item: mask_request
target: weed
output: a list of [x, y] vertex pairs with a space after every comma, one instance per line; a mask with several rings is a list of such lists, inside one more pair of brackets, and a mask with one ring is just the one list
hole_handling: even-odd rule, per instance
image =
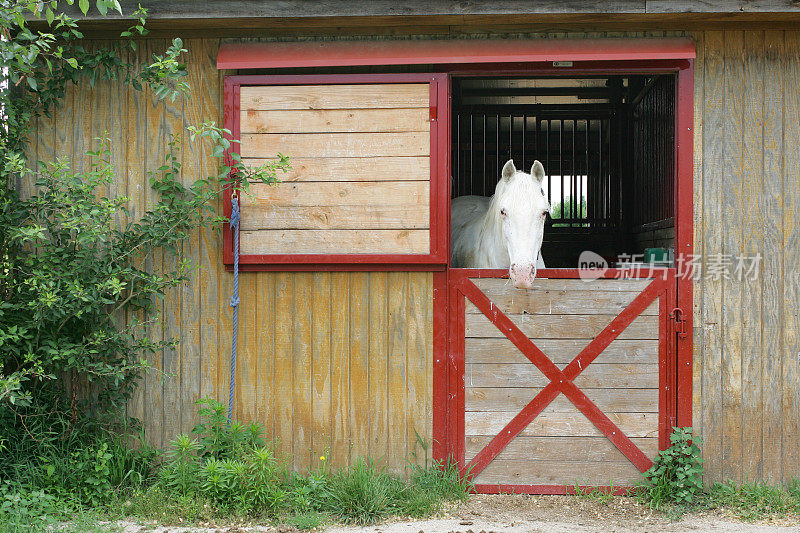
[[198, 410], [200, 421], [191, 432], [199, 438], [201, 446], [201, 455], [221, 459], [229, 457], [236, 457], [248, 450], [259, 447], [265, 444], [261, 436], [263, 432], [262, 427], [257, 422], [246, 426], [236, 421], [227, 421], [227, 407], [219, 401], [212, 399], [200, 399], [196, 403], [201, 406]]
[[747, 483], [737, 486], [731, 481], [724, 483], [714, 483], [698, 500], [697, 508], [709, 509], [720, 508], [728, 509], [734, 512], [738, 518], [745, 520], [756, 520], [771, 516], [783, 516], [791, 512], [800, 513], [800, 499], [797, 492], [797, 485], [794, 479], [785, 490], [780, 487], [771, 486], [763, 483]]
[[607, 488], [593, 487], [584, 487], [576, 482], [573, 488], [575, 497], [599, 503], [603, 505], [608, 505], [613, 500], [615, 488], [612, 481], [609, 481], [609, 484]]
[[703, 460], [700, 456], [700, 450], [698, 445], [702, 443], [699, 438], [693, 437], [692, 428], [674, 428], [670, 437], [672, 445], [665, 450], [660, 451], [652, 467], [644, 474], [637, 495], [641, 501], [657, 509], [661, 508], [667, 503], [688, 504], [692, 503], [695, 497], [702, 489]]
[[372, 523], [387, 516], [396, 509], [397, 494], [402, 488], [402, 482], [397, 478], [386, 473], [381, 469], [376, 467], [372, 461], [359, 458], [353, 467], [341, 471], [331, 476], [327, 487], [325, 507], [335, 517], [345, 522], [351, 523], [367, 524]]
[[286, 520], [286, 524], [301, 530], [308, 530], [320, 527], [331, 521], [331, 518], [327, 514], [314, 511], [308, 511], [306, 512], [298, 513], [291, 516]]

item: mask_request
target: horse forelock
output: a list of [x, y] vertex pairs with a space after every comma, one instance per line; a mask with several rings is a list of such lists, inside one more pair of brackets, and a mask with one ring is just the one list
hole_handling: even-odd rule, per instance
[[490, 209], [494, 211], [493, 215], [499, 218], [499, 209], [502, 207], [509, 207], [513, 209], [519, 207], [530, 208], [531, 199], [547, 201], [541, 189], [541, 184], [530, 174], [518, 171], [509, 179], [498, 182], [491, 204]]

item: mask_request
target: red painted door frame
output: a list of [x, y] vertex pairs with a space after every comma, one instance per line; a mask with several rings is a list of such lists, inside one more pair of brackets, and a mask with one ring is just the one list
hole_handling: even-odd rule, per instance
[[[675, 155], [675, 257], [678, 268], [673, 278], [677, 282], [667, 289], [674, 294], [675, 307], [679, 310], [682, 324], [670, 328], [668, 335], [675, 341], [670, 356], [674, 361], [675, 379], [672, 391], [666, 389], [661, 391], [667, 410], [661, 414], [664, 423], [683, 427], [692, 425], [693, 346], [692, 341], [692, 279], [682, 266], [691, 264], [693, 250], [693, 59], [651, 61], [598, 61], [574, 63], [572, 68], [556, 67], [551, 63], [488, 65], [482, 64], [453, 66], [447, 70], [451, 77], [460, 76], [528, 75], [557, 76], [646, 74], [667, 73], [676, 75]], [[463, 298], [455, 302], [448, 293], [453, 272], [449, 269], [445, 272], [434, 272], [434, 302], [433, 338], [434, 346], [433, 401], [433, 457], [439, 461], [460, 460], [463, 467], [463, 433], [464, 413], [462, 404], [459, 414], [451, 412], [452, 402], [464, 384], [463, 365], [459, 365], [457, 343], [464, 340], [448, 338], [449, 326], [455, 315], [463, 314]], [[578, 278], [576, 269], [549, 269], [540, 272], [543, 277]], [[446, 160], [448, 174], [450, 170], [450, 139], [436, 155]], [[524, 487], [525, 492], [553, 492], [553, 487]], [[666, 430], [660, 437], [660, 447], [665, 447], [668, 441]], [[441, 118], [447, 122], [447, 132], [451, 131], [450, 115]], [[451, 102], [449, 82], [447, 98]], [[669, 324], [674, 325], [670, 317]]]

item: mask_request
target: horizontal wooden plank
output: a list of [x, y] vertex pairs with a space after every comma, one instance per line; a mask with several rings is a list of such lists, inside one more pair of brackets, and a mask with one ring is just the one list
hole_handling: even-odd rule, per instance
[[[533, 282], [531, 289], [517, 290], [521, 292], [556, 291], [608, 291], [641, 292], [653, 281], [649, 279], [599, 279], [587, 281], [579, 279], [558, 279], [536, 278]], [[509, 280], [500, 278], [469, 278], [481, 291], [498, 290], [503, 290], [511, 287]]]
[[[659, 371], [658, 364], [602, 364], [592, 363], [573, 381], [580, 388], [658, 388]], [[499, 364], [485, 363], [483, 364], [465, 364], [465, 383], [467, 387], [544, 387], [550, 382], [532, 363], [524, 364]]]
[[241, 111], [240, 133], [308, 133], [361, 132], [419, 132], [430, 131], [430, 111], [426, 108], [396, 109], [322, 109], [300, 110], [245, 110]]
[[[327, 183], [287, 182], [271, 185], [260, 183], [253, 184], [248, 193], [242, 195], [240, 202], [245, 218], [248, 206], [270, 206], [270, 205], [315, 207], [319, 206], [364, 205], [407, 206], [414, 205], [429, 207], [430, 197], [430, 183], [423, 181], [412, 182], [331, 182]], [[365, 208], [364, 215], [369, 216]]]
[[[613, 319], [615, 315], [571, 315], [513, 315], [509, 318], [530, 338], [570, 338], [591, 339], [597, 336]], [[658, 316], [639, 316], [619, 336], [623, 339], [658, 339]], [[503, 333], [482, 314], [473, 314], [465, 316], [465, 337], [504, 337]]]
[[[539, 291], [519, 290], [510, 285], [501, 290], [492, 290], [482, 291], [504, 314], [618, 314], [634, 300], [640, 293], [635, 292], [593, 291], [588, 292], [580, 291]], [[655, 301], [643, 311], [641, 315], [658, 315], [658, 302]], [[465, 312], [471, 314], [482, 313], [468, 299]]]
[[636, 483], [641, 477], [639, 472], [629, 461], [623, 462], [581, 462], [521, 460], [509, 461], [494, 459], [473, 481], [478, 484], [551, 484], [572, 486], [576, 484], [583, 485], [624, 485]]
[[[496, 412], [520, 410], [532, 400], [542, 389], [533, 387], [483, 387], [467, 386], [465, 392], [465, 411], [483, 411]], [[626, 389], [622, 391], [611, 389], [588, 389], [582, 390], [602, 412], [639, 412], [658, 413], [658, 389], [651, 389]], [[547, 408], [554, 412], [575, 412], [575, 407], [565, 396], [559, 395]]]
[[429, 84], [349, 84], [305, 85], [247, 86], [241, 88], [240, 110], [341, 109], [398, 108], [429, 107], [430, 89]]
[[[430, 181], [430, 160], [428, 156], [416, 156], [412, 157], [398, 156], [388, 157], [361, 158], [357, 157], [350, 158], [328, 157], [312, 158], [290, 157], [291, 170], [281, 173], [277, 177], [282, 181], [310, 181], [314, 182], [345, 181]], [[272, 159], [264, 159], [251, 158], [242, 160], [246, 166], [255, 167], [262, 165]]]
[[[503, 338], [465, 338], [465, 362], [470, 363], [525, 363], [529, 361], [510, 340]], [[596, 358], [595, 363], [656, 363], [658, 359], [658, 340], [624, 340], [616, 339]], [[590, 341], [583, 339], [533, 339], [534, 344], [540, 349], [556, 364], [562, 367], [572, 361]]]
[[[538, 416], [520, 433], [524, 436], [532, 436], [553, 437], [560, 436], [567, 437], [592, 436], [603, 437], [602, 433], [580, 412], [555, 412], [548, 408]], [[658, 413], [605, 413], [610, 420], [616, 424], [624, 434], [630, 437], [658, 437]], [[474, 435], [493, 436], [498, 434], [503, 428], [518, 412], [465, 412], [465, 435]]]
[[265, 158], [274, 157], [279, 153], [290, 157], [355, 157], [364, 158], [388, 156], [430, 156], [430, 132], [401, 132], [399, 133], [355, 133], [263, 134], [241, 134], [240, 154], [244, 158]]
[[430, 253], [429, 230], [257, 230], [255, 231], [242, 231], [240, 235], [241, 242], [240, 246], [242, 254], [425, 254]]
[[429, 227], [430, 213], [428, 206], [421, 204], [399, 205], [369, 204], [320, 206], [255, 205], [247, 207], [241, 221], [241, 230], [276, 229], [425, 229]]
[[[526, 437], [520, 436], [512, 440], [495, 460], [502, 461], [516, 461], [521, 460], [578, 462], [582, 463], [600, 461], [623, 462], [627, 461], [623, 454], [605, 437]], [[488, 436], [470, 436], [465, 439], [465, 457], [468, 462], [489, 443], [492, 437]], [[658, 454], [658, 438], [633, 438], [633, 443], [652, 459]]]

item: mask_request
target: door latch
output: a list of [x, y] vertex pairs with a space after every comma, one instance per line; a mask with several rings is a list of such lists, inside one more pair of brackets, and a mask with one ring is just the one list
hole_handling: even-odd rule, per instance
[[675, 307], [670, 314], [670, 318], [672, 319], [676, 326], [676, 331], [679, 338], [684, 338], [688, 337], [688, 333], [686, 330], [686, 319], [682, 310], [682, 309]]

